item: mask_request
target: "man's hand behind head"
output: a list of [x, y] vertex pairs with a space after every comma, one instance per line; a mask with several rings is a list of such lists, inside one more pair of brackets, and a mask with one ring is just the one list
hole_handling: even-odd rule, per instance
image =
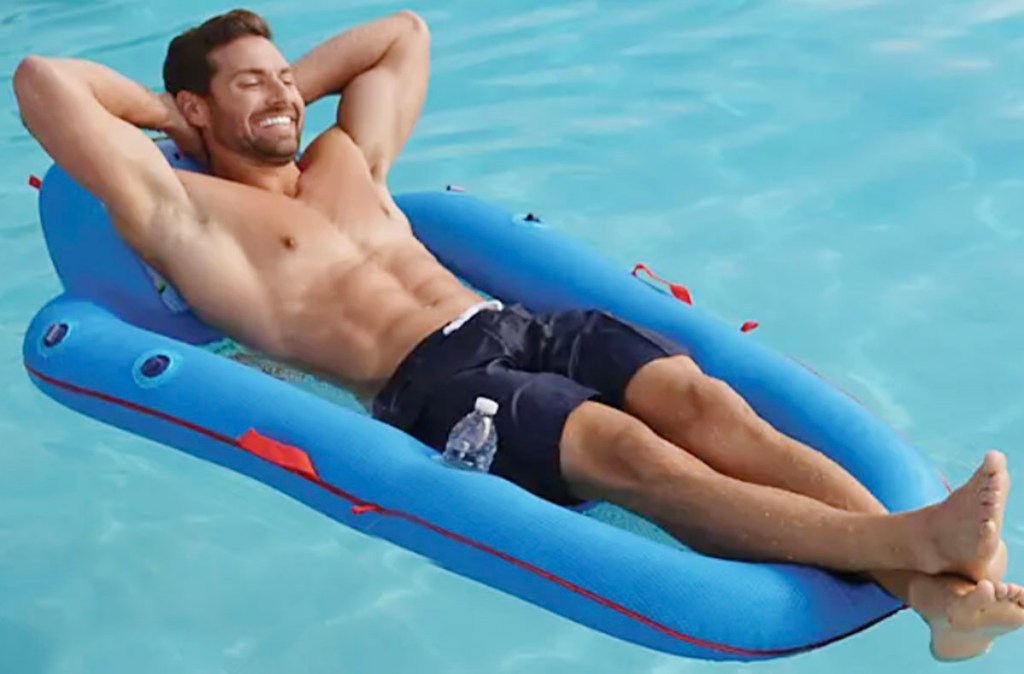
[[162, 131], [173, 140], [181, 151], [194, 160], [205, 166], [209, 166], [209, 159], [206, 147], [199, 130], [188, 123], [177, 105], [174, 96], [166, 92], [158, 96], [167, 110], [167, 121]]

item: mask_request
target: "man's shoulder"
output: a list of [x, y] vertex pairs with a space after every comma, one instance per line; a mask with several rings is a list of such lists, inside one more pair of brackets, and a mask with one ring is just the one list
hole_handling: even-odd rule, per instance
[[317, 136], [302, 153], [298, 160], [299, 167], [304, 170], [308, 169], [327, 161], [359, 161], [365, 164], [365, 157], [348, 134], [337, 125], [331, 125]]
[[237, 199], [242, 191], [253, 189], [242, 183], [219, 177], [210, 173], [181, 168], [174, 168], [174, 172], [189, 194], [194, 216], [198, 219], [210, 203], [210, 199]]

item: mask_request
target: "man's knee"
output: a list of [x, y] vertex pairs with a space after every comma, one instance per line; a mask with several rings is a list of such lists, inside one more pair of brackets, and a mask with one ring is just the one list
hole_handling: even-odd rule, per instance
[[670, 400], [675, 409], [674, 419], [684, 428], [706, 425], [716, 426], [726, 423], [733, 427], [752, 432], [761, 432], [766, 430], [754, 411], [746, 401], [725, 381], [705, 373], [691, 360], [673, 363], [679, 374], [677, 378], [678, 383]]
[[625, 390], [625, 409], [643, 418], [662, 418], [668, 414], [675, 416], [687, 416], [694, 410], [697, 397], [705, 397], [708, 383], [712, 381], [690, 357], [683, 355], [677, 355], [654, 360], [641, 367], [630, 380]]

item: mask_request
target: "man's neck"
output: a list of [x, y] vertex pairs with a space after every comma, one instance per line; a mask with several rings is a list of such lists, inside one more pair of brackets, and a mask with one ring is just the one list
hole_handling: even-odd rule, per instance
[[263, 190], [281, 194], [291, 197], [295, 197], [297, 193], [298, 178], [301, 172], [295, 162], [290, 162], [277, 166], [261, 163], [257, 164], [246, 157], [237, 155], [219, 155], [211, 158], [211, 172], [218, 177], [252, 186]]

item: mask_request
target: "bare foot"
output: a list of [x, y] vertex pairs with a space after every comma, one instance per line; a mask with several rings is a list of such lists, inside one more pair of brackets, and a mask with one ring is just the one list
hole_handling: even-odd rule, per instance
[[1009, 477], [1006, 467], [1006, 458], [1002, 453], [993, 451], [986, 454], [984, 462], [967, 482], [949, 496], [945, 502], [927, 510], [930, 520], [924, 529], [932, 544], [926, 546], [921, 570], [927, 573], [954, 573], [978, 582], [999, 571], [1001, 544], [1000, 536], [1009, 485]]
[[965, 659], [975, 657], [988, 651], [994, 639], [1024, 626], [1024, 588], [1016, 585], [983, 580], [972, 589], [950, 593], [933, 586], [932, 591], [945, 593], [945, 599], [940, 599], [938, 594], [932, 597], [923, 598], [926, 611], [922, 613], [931, 627], [932, 633], [931, 649], [935, 658], [944, 661]]

